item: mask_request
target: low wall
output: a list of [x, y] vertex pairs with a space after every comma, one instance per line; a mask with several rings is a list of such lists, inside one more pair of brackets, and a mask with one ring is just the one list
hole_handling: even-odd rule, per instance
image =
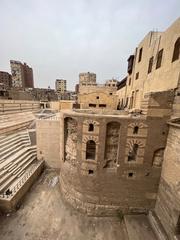
[[46, 164], [50, 167], [55, 168], [60, 168], [60, 122], [57, 117], [57, 119], [56, 120], [50, 119], [40, 119], [36, 120], [36, 132], [37, 152], [37, 158], [40, 159], [44, 159]]
[[25, 182], [13, 196], [8, 198], [0, 198], [0, 211], [3, 212], [10, 212], [16, 209], [17, 204], [20, 204], [24, 196], [27, 192], [28, 190], [34, 182], [37, 177], [39, 176], [43, 169], [44, 164], [41, 162], [35, 171], [29, 177]]
[[0, 114], [7, 114], [16, 112], [31, 111], [36, 111], [40, 109], [40, 103], [37, 101], [31, 101], [15, 100], [0, 100]]

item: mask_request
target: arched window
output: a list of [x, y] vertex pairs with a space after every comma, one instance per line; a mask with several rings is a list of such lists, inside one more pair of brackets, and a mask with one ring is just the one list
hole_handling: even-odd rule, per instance
[[172, 62], [173, 62], [179, 59], [180, 55], [180, 36], [176, 41], [174, 45], [174, 49], [173, 53]]
[[138, 134], [139, 127], [137, 126], [135, 126], [133, 132], [133, 134]]
[[132, 150], [129, 151], [128, 157], [128, 161], [136, 161], [137, 154], [138, 150], [138, 146], [139, 148], [138, 144], [134, 144]]
[[89, 125], [88, 131], [94, 131], [94, 126], [91, 122]]
[[92, 140], [88, 140], [86, 144], [86, 159], [88, 159], [95, 160], [96, 150], [96, 143]]

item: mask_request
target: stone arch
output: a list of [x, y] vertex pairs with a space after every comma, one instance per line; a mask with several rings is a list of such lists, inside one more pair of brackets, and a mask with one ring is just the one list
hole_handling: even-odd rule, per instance
[[118, 122], [111, 122], [107, 123], [106, 131], [106, 135], [105, 152], [105, 163], [104, 168], [113, 168], [117, 166], [118, 152], [119, 141], [120, 127], [120, 123]]
[[158, 150], [154, 151], [153, 158], [153, 166], [157, 167], [161, 167], [162, 165], [164, 154], [164, 148], [159, 148], [161, 149], [156, 149]]
[[130, 139], [132, 140], [128, 140], [127, 145], [128, 148], [132, 149], [132, 148], [134, 144], [138, 144], [139, 146], [139, 148], [144, 148], [145, 146], [145, 144], [139, 139]]
[[86, 144], [86, 159], [95, 160], [96, 156], [96, 145], [95, 141], [91, 140], [88, 140]]
[[180, 36], [176, 41], [174, 45], [174, 47], [172, 61], [173, 62], [179, 59], [180, 57]]
[[98, 136], [87, 135], [85, 136], [84, 136], [82, 141], [85, 145], [86, 144], [88, 140], [92, 140], [97, 144], [95, 145], [99, 144]]
[[77, 151], [77, 121], [74, 119], [70, 117], [66, 117], [64, 120], [64, 140], [65, 138], [64, 145], [64, 157], [65, 161], [67, 161], [74, 165], [75, 165], [76, 161]]
[[132, 122], [134, 123], [130, 123], [128, 126], [128, 128], [135, 128], [137, 126], [140, 128], [147, 128], [148, 126], [142, 122]]
[[91, 119], [87, 119], [89, 120], [85, 120], [84, 123], [86, 125], [93, 124], [95, 126], [99, 125], [99, 122]]

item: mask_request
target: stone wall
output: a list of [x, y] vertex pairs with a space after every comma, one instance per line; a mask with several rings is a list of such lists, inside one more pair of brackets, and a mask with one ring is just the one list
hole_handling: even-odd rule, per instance
[[161, 152], [165, 149], [168, 128], [166, 122], [167, 118], [157, 117], [153, 116], [149, 117], [142, 116], [120, 115], [93, 114], [91, 110], [89, 115], [87, 109], [83, 114], [83, 109], [81, 112], [65, 111], [61, 111], [60, 140], [62, 146], [60, 149], [60, 157], [61, 171], [60, 178], [61, 188], [63, 195], [73, 206], [90, 215], [109, 215], [116, 214], [118, 209], [124, 212], [146, 212], [150, 209], [154, 208], [161, 172], [162, 156]]
[[0, 114], [5, 114], [21, 112], [30, 111], [36, 111], [40, 109], [40, 103], [38, 101], [34, 101], [18, 100], [0, 100]]
[[[145, 94], [149, 92], [164, 91], [171, 89], [176, 89], [178, 81], [180, 72], [180, 57], [176, 61], [172, 61], [175, 43], [180, 36], [180, 18], [178, 18], [166, 31], [162, 32], [150, 31], [142, 40], [137, 47], [134, 53], [134, 59], [132, 71], [128, 76], [126, 87], [126, 98], [128, 98], [129, 105], [128, 103], [129, 108], [139, 108], [142, 100]], [[156, 66], [158, 57], [158, 52], [163, 49], [163, 53], [161, 65], [158, 69]], [[149, 62], [151, 57], [153, 57], [152, 69], [148, 74]], [[140, 62], [139, 59], [140, 50], [142, 50], [142, 56]], [[123, 88], [120, 92], [124, 92]]]
[[179, 156], [180, 146], [180, 120], [175, 123], [170, 123], [169, 133], [168, 135], [167, 144], [164, 156], [164, 160], [163, 164], [161, 180], [159, 187], [159, 191], [155, 208], [155, 212], [164, 228], [170, 239], [174, 239], [174, 236], [180, 234], [180, 177], [180, 160]]
[[46, 119], [40, 120], [36, 120], [36, 132], [37, 152], [37, 157], [40, 161], [42, 158], [49, 167], [60, 169], [60, 156], [59, 158], [61, 142], [60, 141], [60, 122], [57, 118], [57, 120]]

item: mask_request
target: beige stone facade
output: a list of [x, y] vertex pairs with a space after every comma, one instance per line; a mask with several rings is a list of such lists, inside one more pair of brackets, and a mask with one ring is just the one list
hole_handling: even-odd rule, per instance
[[117, 109], [117, 102], [116, 87], [111, 87], [99, 84], [95, 86], [80, 86], [80, 88], [78, 96], [78, 102], [83, 109], [93, 108], [110, 109], [114, 110]]
[[121, 92], [118, 94], [122, 99], [122, 95], [126, 100], [128, 108], [141, 108], [141, 102], [143, 99], [145, 94], [149, 92], [164, 91], [176, 88], [178, 81], [180, 73], [180, 35], [180, 17], [164, 32], [149, 32], [137, 47], [134, 54], [129, 57], [128, 62], [128, 77], [126, 86], [122, 89], [118, 90]]

